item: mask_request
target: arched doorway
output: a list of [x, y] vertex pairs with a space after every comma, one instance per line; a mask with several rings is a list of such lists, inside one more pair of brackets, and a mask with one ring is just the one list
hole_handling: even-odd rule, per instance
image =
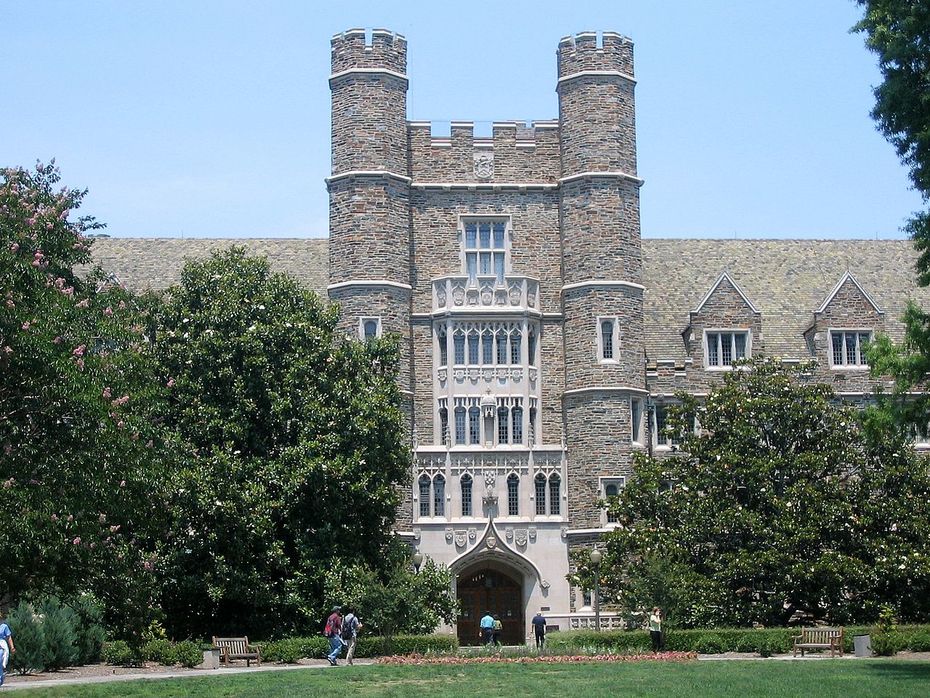
[[457, 627], [460, 645], [475, 645], [480, 644], [479, 626], [481, 617], [487, 612], [499, 617], [502, 622], [501, 642], [506, 645], [521, 645], [525, 643], [525, 634], [522, 583], [505, 573], [495, 569], [479, 568], [462, 574], [457, 581], [457, 595], [460, 605], [460, 609]]

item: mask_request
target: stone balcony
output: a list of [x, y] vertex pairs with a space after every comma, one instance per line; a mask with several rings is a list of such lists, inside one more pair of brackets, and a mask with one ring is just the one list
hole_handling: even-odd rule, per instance
[[433, 294], [433, 314], [462, 312], [466, 313], [485, 312], [496, 314], [503, 312], [517, 314], [541, 314], [539, 295], [539, 280], [531, 277], [507, 275], [502, 282], [494, 275], [479, 275], [473, 279], [466, 276], [447, 276], [432, 280]]

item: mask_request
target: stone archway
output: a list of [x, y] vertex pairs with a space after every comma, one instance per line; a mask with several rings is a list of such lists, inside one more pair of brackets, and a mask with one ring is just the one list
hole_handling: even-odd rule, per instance
[[525, 643], [525, 625], [522, 574], [514, 570], [502, 570], [496, 564], [493, 568], [485, 565], [478, 565], [463, 571], [457, 578], [457, 596], [461, 607], [456, 628], [460, 645], [476, 645], [481, 643], [479, 629], [480, 618], [487, 612], [500, 617], [502, 624], [501, 642], [506, 645], [521, 645]]

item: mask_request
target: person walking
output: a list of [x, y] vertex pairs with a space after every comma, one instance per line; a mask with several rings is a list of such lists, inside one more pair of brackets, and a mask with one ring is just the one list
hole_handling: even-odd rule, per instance
[[327, 658], [331, 666], [336, 666], [338, 658], [341, 652], [344, 643], [342, 637], [342, 622], [341, 607], [335, 606], [327, 620], [324, 631], [324, 635], [329, 639], [330, 645], [330, 651]]
[[534, 630], [536, 646], [537, 650], [542, 650], [544, 646], [546, 629], [546, 620], [541, 610], [536, 613], [531, 622], [533, 626]]
[[652, 643], [652, 648], [653, 652], [658, 653], [664, 649], [662, 626], [663, 617], [661, 608], [654, 607], [649, 617], [648, 626]]
[[6, 671], [11, 654], [16, 652], [11, 631], [6, 622], [0, 622], [0, 687], [4, 683]]
[[342, 621], [342, 639], [347, 645], [346, 661], [348, 665], [353, 665], [354, 656], [357, 640], [358, 630], [363, 627], [357, 617], [354, 613], [354, 609], [348, 608], [346, 613]]
[[490, 613], [490, 611], [486, 611], [485, 615], [480, 619], [480, 627], [481, 639], [485, 645], [490, 645], [493, 641], [494, 618]]
[[501, 636], [503, 627], [499, 615], [494, 614], [493, 635], [493, 642], [495, 646], [501, 646]]

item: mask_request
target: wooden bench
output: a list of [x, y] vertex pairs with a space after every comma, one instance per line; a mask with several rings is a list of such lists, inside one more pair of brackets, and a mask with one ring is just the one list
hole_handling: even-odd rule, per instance
[[842, 657], [844, 652], [843, 639], [843, 628], [825, 628], [803, 628], [799, 636], [793, 636], [794, 644], [794, 656], [796, 657], [799, 649], [803, 658], [805, 650], [812, 649], [829, 649], [833, 658], [836, 652]]
[[219, 649], [221, 653], [221, 657], [224, 665], [228, 668], [230, 660], [245, 659], [247, 663], [248, 668], [252, 659], [256, 660], [258, 667], [261, 663], [260, 652], [258, 647], [250, 645], [247, 637], [240, 637], [224, 638], [213, 636], [212, 641], [214, 648]]

